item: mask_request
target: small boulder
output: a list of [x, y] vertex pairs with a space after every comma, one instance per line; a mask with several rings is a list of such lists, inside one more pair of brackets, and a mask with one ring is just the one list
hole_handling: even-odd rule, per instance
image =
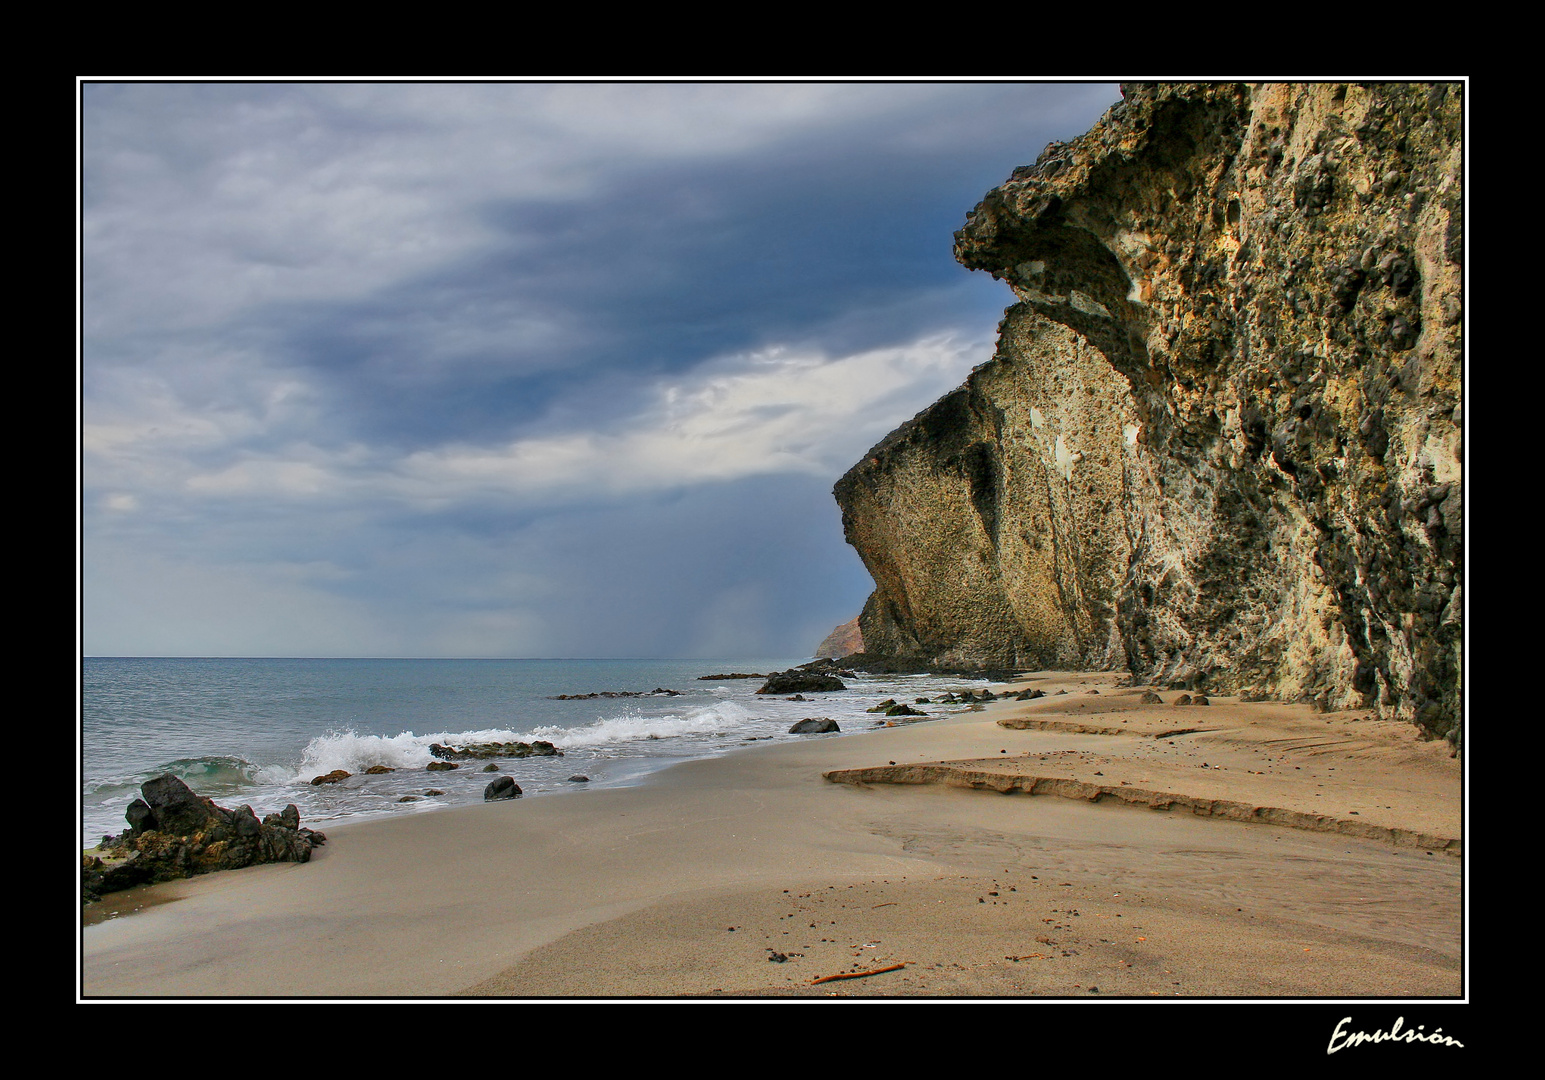
[[351, 774], [345, 770], [337, 769], [327, 774], [315, 777], [309, 782], [314, 786], [337, 783], [349, 778]]
[[582, 783], [586, 783], [590, 782], [590, 777], [576, 773], [568, 778], [569, 782]]
[[505, 775], [497, 778], [486, 787], [484, 793], [484, 801], [493, 801], [518, 798], [523, 794], [522, 790], [511, 777]]
[[426, 767], [426, 771], [445, 771], [459, 769], [459, 763], [443, 761], [435, 761], [430, 763]]
[[1173, 704], [1179, 706], [1191, 705], [1193, 700], [1190, 694], [1182, 693], [1174, 700]]
[[784, 695], [807, 692], [826, 692], [846, 689], [845, 684], [834, 676], [795, 669], [790, 671], [773, 673], [764, 685], [756, 692], [761, 695], [772, 694]]
[[365, 775], [381, 775], [390, 773], [395, 771], [394, 767], [389, 767], [382, 765], [375, 765], [365, 770]]
[[[1140, 698], [1141, 703], [1148, 704], [1162, 704], [1163, 700], [1161, 696], [1154, 691], [1148, 690], [1143, 693]], [[1184, 703], [1177, 701], [1178, 705]]]
[[827, 733], [841, 731], [837, 722], [829, 718], [805, 718], [792, 725], [789, 730], [789, 734]]

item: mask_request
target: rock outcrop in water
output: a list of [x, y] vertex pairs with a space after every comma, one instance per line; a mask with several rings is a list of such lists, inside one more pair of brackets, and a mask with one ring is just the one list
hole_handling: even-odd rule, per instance
[[1462, 108], [1460, 84], [1134, 85], [1087, 135], [1049, 147], [981, 201], [956, 237], [957, 260], [1009, 283], [1019, 300], [1006, 311], [995, 356], [957, 389], [883, 440], [835, 486], [847, 534], [877, 583], [859, 621], [867, 653], [951, 668], [1128, 668], [1143, 682], [1376, 709], [1458, 742], [1463, 559], [1461, 386]]
[[292, 804], [260, 821], [248, 805], [229, 811], [196, 794], [178, 778], [166, 773], [141, 785], [142, 798], [134, 800], [125, 813], [130, 828], [119, 836], [105, 837], [98, 847], [84, 853], [82, 867], [83, 899], [92, 900], [103, 894], [140, 885], [271, 862], [308, 862], [313, 848], [326, 842], [324, 833], [301, 827], [298, 809]]

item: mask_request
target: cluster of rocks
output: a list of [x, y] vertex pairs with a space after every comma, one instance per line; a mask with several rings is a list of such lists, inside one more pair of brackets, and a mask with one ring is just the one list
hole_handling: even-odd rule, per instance
[[681, 692], [670, 689], [658, 687], [651, 691], [637, 692], [604, 691], [578, 694], [562, 694], [554, 696], [550, 700], [585, 700], [601, 698], [626, 698], [668, 696], [680, 696]]
[[[1183, 693], [1175, 698], [1170, 704], [1178, 706], [1197, 705], [1210, 705], [1210, 701], [1205, 695], [1199, 694], [1194, 695]], [[1155, 691], [1150, 690], [1144, 692], [1140, 698], [1141, 702], [1147, 704], [1164, 704], [1163, 698]]]
[[437, 758], [450, 761], [457, 760], [498, 758], [522, 758], [534, 756], [565, 756], [551, 743], [544, 740], [535, 740], [530, 743], [520, 741], [497, 743], [473, 743], [458, 747], [444, 745], [436, 743], [429, 747], [431, 755]]
[[732, 680], [760, 678], [764, 679], [768, 677], [766, 674], [754, 673], [740, 673], [724, 673], [708, 675], [698, 677], [698, 681], [709, 681]]
[[176, 777], [166, 773], [141, 785], [142, 797], [130, 804], [125, 814], [129, 829], [116, 836], [104, 836], [100, 845], [83, 853], [82, 868], [83, 899], [90, 902], [109, 892], [211, 872], [273, 862], [309, 862], [313, 848], [325, 844], [325, 834], [301, 826], [299, 812], [293, 803], [259, 821], [250, 805], [228, 810], [197, 794]]
[[[883, 713], [886, 717], [905, 716], [927, 716], [927, 713], [917, 710], [906, 704], [898, 703], [893, 699], [887, 699], [865, 711], [872, 713]], [[922, 704], [929, 703], [928, 698], [917, 698], [915, 704]]]

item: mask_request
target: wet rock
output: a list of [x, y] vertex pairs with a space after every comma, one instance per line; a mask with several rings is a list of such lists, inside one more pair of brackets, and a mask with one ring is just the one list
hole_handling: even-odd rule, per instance
[[458, 769], [460, 767], [458, 763], [443, 761], [435, 761], [429, 763], [426, 767], [426, 771], [446, 771]]
[[795, 669], [795, 670], [771, 674], [767, 681], [756, 693], [761, 694], [776, 694], [780, 695], [809, 692], [828, 692], [846, 689], [845, 684], [835, 676]]
[[485, 787], [484, 794], [484, 801], [495, 801], [522, 797], [523, 792], [519, 785], [510, 776], [500, 776]]
[[829, 718], [805, 718], [791, 726], [788, 733], [793, 734], [824, 733], [841, 731], [837, 722]]
[[365, 770], [365, 775], [384, 775], [395, 771], [394, 768], [381, 765], [375, 765]]
[[310, 781], [311, 785], [316, 786], [337, 783], [349, 778], [351, 774], [345, 770], [337, 769], [326, 774], [315, 777]]
[[590, 777], [580, 774], [575, 774], [568, 778], [568, 782], [581, 783], [586, 783], [590, 782]]
[[325, 834], [299, 827], [299, 814], [293, 804], [260, 822], [249, 805], [227, 810], [196, 794], [179, 779], [168, 774], [147, 781], [125, 815], [130, 828], [119, 836], [105, 836], [100, 846], [82, 854], [82, 893], [87, 902], [105, 893], [140, 885], [269, 862], [309, 860], [313, 848], [326, 842]]

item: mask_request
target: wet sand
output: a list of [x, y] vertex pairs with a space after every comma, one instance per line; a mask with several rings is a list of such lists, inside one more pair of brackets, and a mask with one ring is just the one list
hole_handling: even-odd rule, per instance
[[[1112, 674], [1041, 673], [1024, 681], [1053, 695], [1030, 703], [1000, 701], [952, 718], [748, 750], [674, 767], [633, 788], [586, 791], [328, 828], [330, 842], [306, 865], [265, 866], [155, 886], [127, 906], [158, 901], [83, 930], [82, 986], [85, 996], [697, 997], [701, 996], [1454, 997], [1462, 993], [1460, 769], [1443, 744], [1417, 742], [1409, 725], [1215, 698], [1212, 706], [1145, 705]], [[1231, 806], [1283, 812], [1231, 821]]]

